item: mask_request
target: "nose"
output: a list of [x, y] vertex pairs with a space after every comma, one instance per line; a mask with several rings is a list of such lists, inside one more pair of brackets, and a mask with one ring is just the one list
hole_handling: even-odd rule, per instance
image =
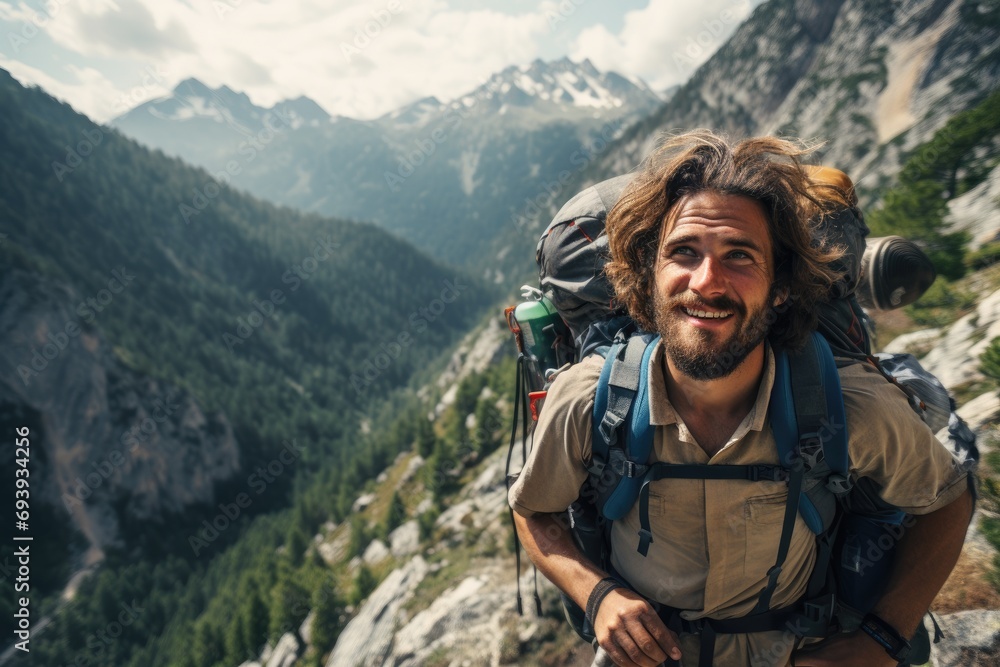
[[725, 280], [723, 274], [723, 268], [719, 261], [710, 255], [705, 255], [692, 272], [689, 281], [689, 289], [699, 295], [705, 297], [717, 296], [725, 292]]

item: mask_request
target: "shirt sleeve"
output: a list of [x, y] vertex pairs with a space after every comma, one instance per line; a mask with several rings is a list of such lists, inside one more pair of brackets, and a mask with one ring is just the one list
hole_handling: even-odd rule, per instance
[[532, 448], [521, 472], [509, 491], [508, 502], [514, 511], [525, 517], [538, 513], [554, 513], [563, 511], [578, 498], [580, 490], [587, 477], [586, 467], [591, 457], [591, 426], [595, 392], [603, 361], [600, 357], [593, 356], [566, 370], [556, 378], [546, 397], [533, 436]]
[[936, 437], [910, 406], [904, 391], [889, 382], [875, 369], [865, 364], [854, 364], [841, 370], [841, 379], [847, 417], [851, 470], [854, 475], [868, 478], [877, 485], [882, 500], [910, 514], [928, 514], [949, 504], [960, 496], [967, 487], [967, 475], [960, 462]]

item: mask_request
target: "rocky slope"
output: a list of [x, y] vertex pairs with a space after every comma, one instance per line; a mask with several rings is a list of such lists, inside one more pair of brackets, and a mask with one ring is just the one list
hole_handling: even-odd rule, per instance
[[[212, 502], [215, 484], [232, 476], [239, 467], [239, 447], [227, 418], [222, 413], [206, 413], [184, 389], [139, 374], [122, 365], [100, 331], [79, 314], [86, 302], [68, 286], [17, 269], [0, 275], [0, 370], [0, 413], [6, 422], [22, 418], [32, 425], [31, 497], [36, 511], [46, 506], [58, 516], [70, 518], [70, 525], [85, 537], [84, 565], [92, 565], [102, 559], [106, 548], [123, 546], [123, 524], [158, 522], [195, 504]], [[5, 469], [12, 469], [13, 449], [3, 452]], [[74, 542], [64, 533], [59, 540], [67, 546]], [[54, 527], [36, 525], [35, 531]]]
[[[519, 618], [511, 533], [505, 500], [504, 470], [506, 446], [498, 451], [462, 472], [464, 486], [445, 503], [446, 509], [436, 518], [430, 535], [420, 533], [418, 518], [430, 505], [430, 494], [421, 481], [428, 462], [414, 454], [404, 454], [380, 477], [378, 486], [355, 502], [355, 512], [364, 517], [377, 517], [371, 510], [396, 491], [404, 497], [413, 517], [382, 540], [374, 540], [362, 554], [348, 561], [345, 551], [351, 527], [328, 525], [314, 540], [326, 563], [356, 573], [363, 566], [382, 573], [381, 583], [358, 607], [334, 646], [312, 647], [303, 633], [290, 633], [256, 662], [247, 662], [242, 667], [267, 667], [290, 664], [311, 649], [325, 656], [325, 667], [384, 665], [589, 665], [593, 651], [567, 629], [554, 588], [541, 577], [538, 584], [543, 605], [541, 616], [534, 611], [532, 571], [523, 564], [519, 583], [526, 614]], [[996, 551], [978, 531], [979, 517], [973, 522], [961, 561], [933, 607], [947, 638], [935, 647], [932, 664], [938, 667], [996, 664], [1000, 657], [1000, 594], [987, 579]], [[919, 353], [927, 368], [938, 374], [950, 388], [961, 393], [980, 379], [977, 350], [992, 336], [1000, 334], [1000, 273], [995, 268], [969, 279], [980, 291], [976, 307], [953, 324], [937, 330], [909, 334], [887, 344], [886, 349]], [[959, 411], [977, 433], [984, 456], [1000, 439], [1000, 398], [993, 390], [966, 401]], [[445, 375], [449, 387], [509, 342], [502, 336], [481, 332], [468, 337]]]
[[775, 133], [825, 141], [823, 160], [846, 168], [867, 191], [885, 183], [898, 169], [901, 157], [927, 139], [955, 113], [969, 107], [1000, 84], [1000, 27], [997, 4], [962, 0], [912, 0], [896, 3], [875, 3], [858, 0], [779, 0], [760, 5], [727, 43], [658, 112], [629, 130], [627, 137], [596, 165], [594, 172], [621, 173], [635, 166], [654, 144], [657, 133], [673, 128], [710, 127], [739, 136]]

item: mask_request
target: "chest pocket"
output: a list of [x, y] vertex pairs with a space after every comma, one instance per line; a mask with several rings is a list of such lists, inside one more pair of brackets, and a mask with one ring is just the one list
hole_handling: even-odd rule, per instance
[[787, 499], [787, 490], [777, 493], [751, 497], [746, 500], [744, 516], [750, 524], [761, 526], [781, 525], [783, 521]]

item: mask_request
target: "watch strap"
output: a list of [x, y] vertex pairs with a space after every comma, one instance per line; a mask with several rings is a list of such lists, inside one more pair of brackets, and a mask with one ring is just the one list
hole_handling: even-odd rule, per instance
[[867, 634], [884, 648], [889, 656], [900, 662], [905, 661], [910, 651], [911, 646], [908, 640], [901, 635], [893, 626], [874, 614], [868, 613], [861, 622], [860, 629]]

